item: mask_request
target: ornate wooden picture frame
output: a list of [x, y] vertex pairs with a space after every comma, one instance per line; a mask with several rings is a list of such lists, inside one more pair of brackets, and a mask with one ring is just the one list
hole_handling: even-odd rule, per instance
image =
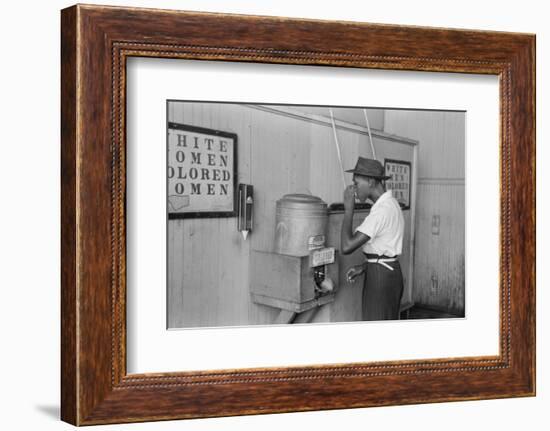
[[[61, 175], [62, 235], [61, 420], [80, 425], [330, 409], [525, 396], [535, 395], [535, 35], [338, 22], [78, 5], [62, 11], [61, 41], [62, 55], [62, 126]], [[500, 94], [500, 354], [493, 356], [264, 368], [133, 374], [126, 372], [126, 234], [125, 230], [126, 156], [126, 60], [131, 56], [302, 65], [323, 65], [375, 69], [489, 74], [499, 76]]]

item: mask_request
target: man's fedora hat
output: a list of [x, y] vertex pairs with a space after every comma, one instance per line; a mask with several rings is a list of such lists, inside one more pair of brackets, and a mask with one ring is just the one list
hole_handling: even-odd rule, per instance
[[384, 180], [391, 178], [391, 176], [384, 175], [384, 168], [378, 160], [359, 157], [357, 162], [355, 168], [350, 170], [346, 170], [346, 172], [350, 172], [354, 174]]

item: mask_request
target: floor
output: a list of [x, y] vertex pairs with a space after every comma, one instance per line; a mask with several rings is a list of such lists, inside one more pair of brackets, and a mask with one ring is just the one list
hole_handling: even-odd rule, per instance
[[402, 312], [400, 318], [401, 320], [414, 319], [420, 319], [455, 318], [460, 318], [465, 316], [462, 316], [438, 310], [431, 309], [427, 307], [417, 306], [416, 305]]

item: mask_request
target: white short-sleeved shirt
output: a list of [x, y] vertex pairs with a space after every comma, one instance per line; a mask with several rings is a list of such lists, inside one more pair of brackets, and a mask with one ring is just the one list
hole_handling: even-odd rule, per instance
[[370, 237], [369, 241], [363, 246], [363, 252], [369, 254], [384, 255], [389, 257], [393, 257], [401, 254], [404, 229], [404, 220], [401, 208], [398, 202], [392, 195], [391, 190], [388, 190], [379, 197], [372, 207], [369, 214], [362, 223], [356, 230]]

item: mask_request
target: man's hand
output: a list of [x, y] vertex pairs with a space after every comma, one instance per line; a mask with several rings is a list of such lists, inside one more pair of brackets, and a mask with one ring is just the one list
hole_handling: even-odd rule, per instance
[[362, 265], [355, 265], [357, 266], [352, 266], [346, 273], [346, 280], [350, 283], [355, 283], [357, 277], [362, 274], [364, 273], [364, 266]]
[[357, 230], [352, 232], [353, 219], [355, 204], [356, 190], [357, 190], [355, 185], [351, 185], [346, 187], [344, 193], [344, 210], [345, 208], [342, 224], [340, 238], [340, 250], [342, 254], [350, 254], [370, 240], [369, 236]]
[[356, 187], [355, 185], [351, 185], [347, 187], [346, 188], [344, 192], [344, 209], [347, 211], [353, 211], [354, 209], [355, 203]]

